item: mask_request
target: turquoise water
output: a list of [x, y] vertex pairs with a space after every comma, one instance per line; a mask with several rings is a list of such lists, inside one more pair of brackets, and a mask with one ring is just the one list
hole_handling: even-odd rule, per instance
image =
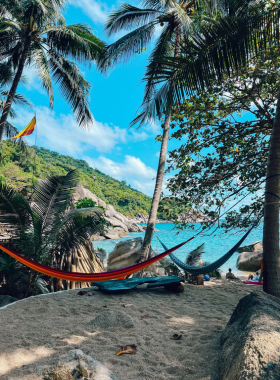
[[[205, 243], [204, 248], [205, 253], [202, 256], [202, 260], [212, 262], [218, 259], [236, 244], [244, 234], [237, 231], [234, 233], [229, 233], [225, 234], [218, 230], [217, 236], [212, 235], [208, 236], [204, 236], [200, 235], [173, 253], [183, 261], [188, 253], [199, 246], [200, 244]], [[177, 236], [177, 231], [172, 229], [174, 225], [171, 223], [160, 223], [155, 226], [159, 231], [156, 233], [166, 246], [170, 248], [177, 245], [186, 240], [194, 235], [194, 231], [181, 231]], [[112, 251], [115, 245], [122, 240], [126, 240], [138, 237], [144, 237], [144, 232], [138, 232], [134, 233], [131, 233], [127, 236], [117, 240], [112, 240], [94, 241], [92, 246], [105, 249], [107, 253]], [[257, 228], [253, 229], [249, 236], [247, 238], [242, 244], [243, 245], [249, 244], [262, 239], [262, 224]], [[230, 266], [234, 272], [238, 273], [236, 266], [236, 262], [239, 255], [238, 253], [234, 253], [232, 257], [221, 267], [222, 272], [226, 272]], [[154, 235], [152, 242], [153, 250], [159, 253], [163, 251], [163, 250], [155, 236]], [[201, 224], [197, 224], [198, 229]]]

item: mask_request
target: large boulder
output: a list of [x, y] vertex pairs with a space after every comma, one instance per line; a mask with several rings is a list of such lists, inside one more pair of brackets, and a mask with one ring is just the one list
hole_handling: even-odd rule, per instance
[[[141, 248], [143, 240], [142, 238], [134, 238], [134, 239], [122, 241], [116, 244], [112, 252], [109, 254], [107, 262], [107, 271], [124, 268], [130, 266], [134, 264], [139, 260], [141, 252]], [[157, 273], [158, 265], [159, 264], [155, 263], [146, 268], [145, 267], [145, 271], [149, 271]], [[150, 257], [153, 257], [155, 255], [151, 247], [150, 250]]]
[[2, 307], [14, 302], [18, 301], [18, 299], [8, 295], [0, 295], [0, 307]]
[[237, 250], [238, 253], [247, 252], [254, 252], [263, 250], [263, 246], [262, 241], [257, 241], [248, 245], [239, 247]]
[[38, 367], [39, 376], [42, 372], [43, 380], [80, 380], [84, 379], [91, 380], [119, 380], [107, 367], [105, 367], [102, 363], [83, 353], [83, 350], [75, 349], [70, 351], [66, 354], [61, 356], [55, 365], [48, 367], [49, 366]]
[[221, 347], [221, 351], [219, 359], [220, 380], [273, 380], [280, 379], [280, 364], [279, 360], [280, 354], [280, 299], [269, 295], [260, 291], [255, 291], [240, 300], [220, 338]]
[[115, 216], [116, 212], [113, 206], [111, 205], [106, 205], [106, 210], [105, 212], [106, 216], [110, 218]]
[[261, 249], [260, 251], [248, 252], [242, 252], [238, 258], [237, 261], [237, 268], [242, 271], [249, 271], [254, 272], [260, 269], [260, 260], [263, 256], [263, 252]]
[[96, 205], [99, 205], [99, 198], [89, 190], [85, 188], [80, 185], [79, 184], [76, 188], [76, 190], [73, 196], [73, 201], [76, 202], [80, 199], [86, 198], [91, 199], [95, 202], [96, 202]]
[[256, 271], [260, 269], [260, 265], [259, 261], [263, 256], [263, 245], [261, 241], [257, 241], [253, 243], [245, 246], [240, 247], [237, 251], [237, 252], [241, 253], [237, 261], [237, 267], [239, 270], [246, 271]]

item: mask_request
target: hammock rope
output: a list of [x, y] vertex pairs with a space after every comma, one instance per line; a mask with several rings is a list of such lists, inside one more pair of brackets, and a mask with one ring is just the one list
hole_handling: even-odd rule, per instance
[[[216, 269], [223, 265], [236, 251], [247, 237], [255, 226], [256, 226], [258, 222], [257, 222], [253, 224], [253, 225], [246, 233], [235, 245], [232, 249], [231, 249], [224, 255], [220, 258], [214, 262], [206, 266], [197, 267], [195, 266], [190, 266], [186, 264], [183, 262], [172, 253], [170, 255], [171, 260], [180, 268], [187, 272], [192, 274], [195, 275], [211, 273], [212, 272]], [[164, 249], [167, 250], [167, 246], [157, 237], [158, 239]]]
[[144, 261], [140, 263], [124, 268], [106, 272], [94, 273], [87, 273], [69, 272], [60, 270], [46, 265], [40, 264], [31, 259], [25, 257], [19, 254], [13, 250], [4, 246], [0, 243], [0, 249], [2, 250], [23, 264], [36, 271], [46, 275], [64, 280], [68, 280], [78, 282], [89, 282], [106, 281], [116, 279], [123, 279], [127, 276], [131, 274], [141, 270], [147, 267], [168, 255], [188, 242], [194, 238], [192, 237], [186, 241], [170, 249], [168, 249], [164, 252], [158, 255]]

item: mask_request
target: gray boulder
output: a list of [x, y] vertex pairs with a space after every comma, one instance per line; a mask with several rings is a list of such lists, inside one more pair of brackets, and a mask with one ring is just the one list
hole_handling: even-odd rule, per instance
[[14, 302], [18, 301], [18, 299], [8, 295], [0, 295], [0, 307], [2, 307]]
[[[130, 266], [134, 264], [139, 260], [140, 256], [143, 239], [141, 238], [136, 238], [129, 240], [121, 241], [117, 243], [112, 252], [109, 254], [107, 262], [107, 271], [124, 268]], [[157, 273], [158, 266], [157, 262], [145, 268], [145, 271], [149, 271]], [[150, 257], [153, 257], [155, 255], [151, 247], [150, 250]]]
[[263, 256], [263, 252], [261, 249], [260, 251], [248, 252], [242, 252], [238, 258], [237, 261], [237, 267], [239, 270], [246, 271], [252, 271], [254, 272], [260, 269], [260, 265], [259, 261]]
[[246, 246], [243, 246], [238, 249], [237, 252], [241, 253], [237, 261], [237, 267], [239, 270], [248, 271], [256, 271], [260, 269], [260, 265], [259, 261], [263, 256], [263, 245], [261, 241], [257, 241], [253, 243]]
[[40, 375], [42, 372], [43, 380], [79, 380], [118, 380], [118, 378], [106, 367], [100, 362], [94, 359], [88, 355], [85, 355], [82, 350], [76, 349], [75, 350], [71, 350], [66, 354], [61, 356], [55, 365], [50, 367], [44, 366], [42, 367], [38, 366], [38, 370], [37, 374]]
[[261, 251], [263, 250], [263, 246], [262, 241], [257, 241], [253, 243], [245, 246], [239, 247], [240, 248], [236, 251], [239, 253], [246, 252], [250, 252]]
[[79, 184], [76, 188], [76, 190], [73, 196], [73, 201], [76, 202], [80, 199], [86, 198], [91, 199], [95, 202], [96, 202], [97, 207], [99, 205], [99, 201], [100, 199], [94, 194], [89, 190], [85, 188], [80, 185]]
[[280, 299], [269, 295], [260, 291], [255, 291], [240, 300], [220, 338], [221, 347], [221, 351], [219, 359], [220, 380], [273, 380], [280, 379], [280, 364], [279, 360], [280, 354], [279, 350], [280, 344]]

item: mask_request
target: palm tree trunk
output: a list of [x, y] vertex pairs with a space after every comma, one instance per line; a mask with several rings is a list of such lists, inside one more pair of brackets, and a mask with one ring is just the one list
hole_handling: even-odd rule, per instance
[[10, 90], [7, 97], [0, 120], [0, 142], [3, 138], [4, 126], [8, 117], [17, 88], [23, 72], [25, 62], [30, 45], [31, 41], [31, 37], [27, 37], [25, 41], [24, 47], [19, 62], [18, 68], [15, 76]]
[[264, 271], [264, 284], [263, 288], [265, 292], [280, 298], [280, 266], [279, 243], [279, 220], [280, 190], [280, 93], [279, 91], [278, 99], [270, 144], [267, 166], [267, 179], [265, 189], [264, 223], [263, 230], [263, 249]]
[[[149, 217], [142, 247], [141, 252], [140, 261], [147, 259], [149, 256], [151, 242], [154, 230], [155, 223], [159, 204], [163, 181], [168, 143], [172, 109], [172, 107], [168, 107], [165, 117], [163, 128], [163, 133], [157, 173], [156, 180], [155, 188], [152, 201]], [[176, 29], [176, 37], [175, 42], [174, 57], [178, 57], [180, 52], [181, 32], [181, 28], [179, 24]], [[171, 97], [172, 97], [175, 85], [177, 74], [177, 70], [175, 70], [173, 76], [173, 80], [171, 86]]]

